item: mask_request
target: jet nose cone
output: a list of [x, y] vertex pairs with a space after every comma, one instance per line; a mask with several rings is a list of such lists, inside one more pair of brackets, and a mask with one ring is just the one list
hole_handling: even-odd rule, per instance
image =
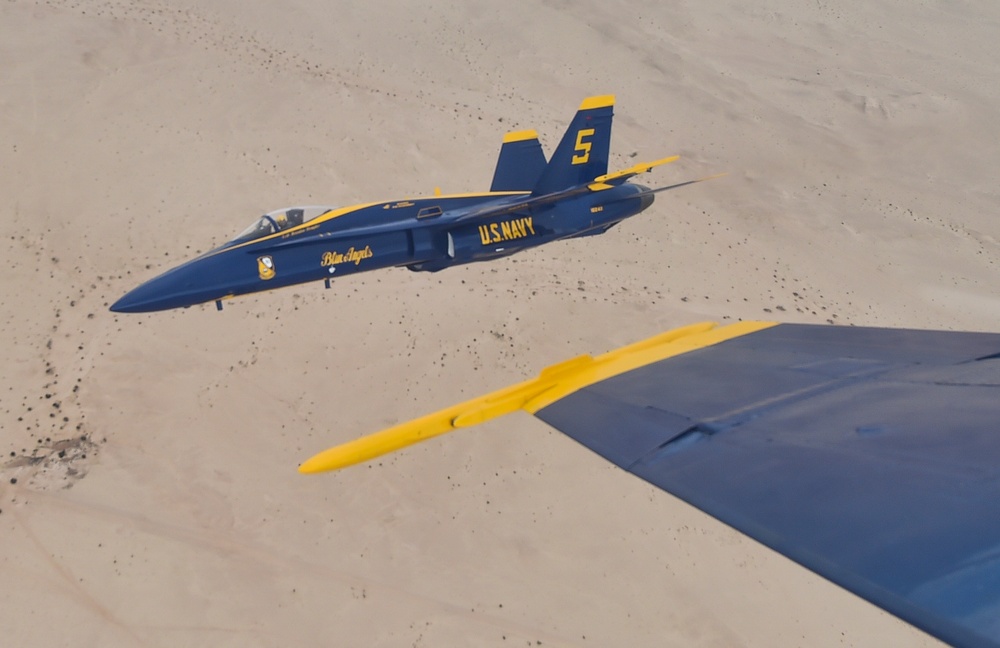
[[211, 299], [204, 287], [198, 288], [202, 282], [199, 278], [202, 274], [196, 266], [197, 260], [173, 269], [140, 285], [116, 301], [109, 309], [114, 312], [127, 313], [150, 312], [188, 306]]
[[113, 312], [126, 313], [141, 312], [136, 310], [136, 303], [132, 296], [132, 292], [129, 292], [111, 305], [109, 310]]
[[165, 276], [160, 276], [145, 283], [127, 293], [110, 306], [110, 310], [119, 313], [134, 313], [151, 312], [171, 308], [171, 295], [175, 292], [170, 285], [171, 282], [164, 281]]

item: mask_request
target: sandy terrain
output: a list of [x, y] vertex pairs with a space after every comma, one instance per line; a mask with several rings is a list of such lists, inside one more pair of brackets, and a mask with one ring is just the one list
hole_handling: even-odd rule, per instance
[[[528, 415], [515, 415], [342, 473], [304, 478], [294, 468], [316, 450], [522, 379], [572, 354], [603, 351], [692, 321], [753, 319], [979, 330], [998, 330], [1000, 97], [995, 50], [1000, 4], [885, 0], [642, 3], [581, 1], [369, 3], [127, 0], [6, 0], [0, 4], [0, 221], [4, 257], [0, 391], [0, 619], [5, 645], [58, 646], [836, 646], [935, 645], [925, 635], [596, 457]], [[556, 244], [506, 260], [429, 275], [393, 270], [235, 300], [221, 314], [210, 306], [150, 315], [114, 316], [106, 306], [141, 281], [230, 238], [266, 210], [293, 204], [338, 204], [487, 188], [504, 131], [534, 127], [550, 153], [582, 97], [617, 94], [612, 168], [680, 152], [684, 159], [642, 179], [655, 186], [727, 170], [729, 177], [662, 195], [651, 210], [598, 238]]]

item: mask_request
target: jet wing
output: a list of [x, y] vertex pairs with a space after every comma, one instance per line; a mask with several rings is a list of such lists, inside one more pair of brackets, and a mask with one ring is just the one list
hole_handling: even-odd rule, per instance
[[971, 646], [1000, 646], [1000, 335], [793, 325], [781, 325], [650, 365], [588, 387], [537, 412], [537, 416], [626, 470], [675, 495], [860, 596], [951, 644]]
[[304, 463], [299, 470], [312, 472], [363, 461], [405, 445], [523, 408], [622, 468], [675, 495], [834, 582], [948, 643], [965, 646], [1000, 646], [1000, 334], [743, 322], [729, 326], [693, 325], [597, 357], [583, 356], [543, 371], [539, 377], [323, 453]]

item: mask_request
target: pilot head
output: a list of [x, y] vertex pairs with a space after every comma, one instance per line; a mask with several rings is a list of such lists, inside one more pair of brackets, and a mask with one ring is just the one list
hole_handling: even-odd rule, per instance
[[295, 209], [290, 209], [285, 213], [289, 226], [295, 226], [303, 223], [304, 217], [304, 210], [299, 208], [293, 208]]

